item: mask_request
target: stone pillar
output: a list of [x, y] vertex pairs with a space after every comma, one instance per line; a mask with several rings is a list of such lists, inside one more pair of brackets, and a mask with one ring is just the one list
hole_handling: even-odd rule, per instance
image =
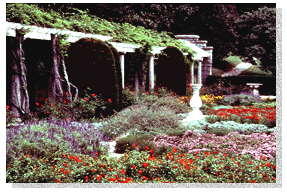
[[194, 62], [192, 62], [191, 67], [191, 80], [190, 84], [194, 84], [195, 83], [194, 80], [195, 76], [194, 78]]
[[156, 55], [152, 54], [149, 60], [149, 92], [152, 92], [154, 88], [154, 81], [155, 83], [154, 78], [154, 60], [155, 56]]
[[202, 84], [202, 60], [200, 60], [198, 64], [198, 80], [197, 84]]
[[124, 74], [125, 70], [125, 66], [124, 55], [127, 53], [125, 52], [119, 52], [120, 56], [121, 71], [122, 83], [122, 87], [124, 90], [125, 82], [125, 72]]
[[208, 76], [211, 75], [212, 75], [212, 71], [213, 55], [213, 47], [211, 46], [206, 46], [208, 47], [204, 48], [203, 49], [210, 54], [209, 57], [205, 57], [203, 60], [203, 68], [202, 81], [203, 85], [205, 83]]

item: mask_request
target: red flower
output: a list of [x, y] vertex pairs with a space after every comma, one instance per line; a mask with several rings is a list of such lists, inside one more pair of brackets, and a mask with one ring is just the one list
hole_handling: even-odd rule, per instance
[[134, 169], [136, 169], [136, 166], [134, 165], [131, 167]]
[[95, 97], [96, 96], [93, 92], [92, 96]]
[[9, 106], [6, 106], [6, 110], [10, 109], [9, 108]]
[[121, 172], [122, 174], [126, 174], [125, 170], [122, 170]]
[[227, 154], [225, 152], [224, 156], [227, 157]]
[[100, 174], [97, 178], [97, 180], [101, 180], [102, 176]]
[[143, 166], [143, 167], [147, 167], [148, 165], [148, 163], [144, 163]]
[[70, 159], [74, 159], [74, 156], [70, 156]]
[[141, 170], [139, 170], [139, 175], [142, 173], [144, 172]]
[[138, 146], [134, 145], [133, 144], [133, 148], [136, 148]]
[[147, 146], [144, 148], [147, 150], [150, 148]]
[[173, 148], [173, 152], [176, 153], [177, 152], [176, 148]]
[[86, 101], [88, 101], [88, 98], [85, 98]]
[[97, 170], [94, 169], [91, 171], [95, 172]]
[[110, 98], [109, 97], [108, 102], [112, 102]]
[[47, 111], [47, 115], [49, 112], [50, 111]]
[[271, 165], [268, 161], [266, 164], [267, 167], [270, 167]]
[[62, 102], [66, 103], [66, 100], [65, 100]]
[[60, 172], [63, 172], [65, 170], [62, 168], [60, 168]]
[[62, 182], [58, 179], [56, 183], [60, 183]]
[[[36, 106], [39, 106], [39, 103], [36, 103]], [[7, 110], [7, 107], [6, 108]]]
[[276, 169], [276, 165], [273, 165], [273, 168]]
[[89, 177], [87, 176], [85, 177], [86, 181], [89, 181]]

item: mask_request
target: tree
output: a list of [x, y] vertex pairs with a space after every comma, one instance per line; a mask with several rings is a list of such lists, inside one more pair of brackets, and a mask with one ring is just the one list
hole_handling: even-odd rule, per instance
[[261, 64], [264, 69], [267, 69], [272, 71], [275, 76], [276, 64], [276, 9], [274, 8], [262, 7], [264, 8], [258, 8], [258, 10], [254, 10], [251, 12], [246, 12], [238, 18], [235, 22], [237, 24], [236, 31], [240, 34], [237, 45], [238, 47], [238, 54], [249, 57], [255, 57], [261, 60]]

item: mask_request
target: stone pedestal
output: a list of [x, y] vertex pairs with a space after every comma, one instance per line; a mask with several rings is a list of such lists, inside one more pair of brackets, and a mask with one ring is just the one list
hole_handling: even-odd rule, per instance
[[193, 95], [190, 101], [190, 105], [192, 109], [192, 112], [190, 112], [187, 118], [183, 120], [184, 125], [185, 124], [191, 121], [195, 120], [199, 120], [204, 118], [204, 116], [202, 112], [200, 110], [201, 105], [202, 107], [202, 102], [199, 95], [199, 91], [202, 85], [203, 84], [191, 84], [191, 86], [193, 90]]
[[253, 95], [258, 96], [259, 94], [259, 90], [258, 90], [261, 85], [262, 85], [264, 84], [256, 83], [248, 83], [246, 85], [250, 86], [250, 87], [253, 91], [252, 90], [253, 94]]

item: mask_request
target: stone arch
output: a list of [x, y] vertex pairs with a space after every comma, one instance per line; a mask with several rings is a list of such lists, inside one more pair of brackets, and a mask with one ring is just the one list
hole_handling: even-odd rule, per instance
[[156, 62], [157, 63], [155, 67], [156, 81], [156, 85], [158, 86], [165, 87], [170, 90], [178, 94], [179, 95], [185, 95], [186, 93], [186, 69], [184, 57], [181, 51], [178, 49], [174, 47], [168, 47], [162, 51], [166, 54], [164, 54], [159, 56], [159, 57]]
[[121, 89], [120, 69], [119, 56], [116, 50], [110, 45], [103, 42], [104, 41], [88, 38], [84, 38], [79, 40], [71, 45], [68, 51], [68, 57], [66, 65], [67, 71], [69, 78], [70, 82], [77, 86], [80, 94], [86, 87], [90, 87], [95, 94], [101, 95], [105, 99], [112, 99], [112, 108], [118, 108], [119, 104], [119, 100]]

